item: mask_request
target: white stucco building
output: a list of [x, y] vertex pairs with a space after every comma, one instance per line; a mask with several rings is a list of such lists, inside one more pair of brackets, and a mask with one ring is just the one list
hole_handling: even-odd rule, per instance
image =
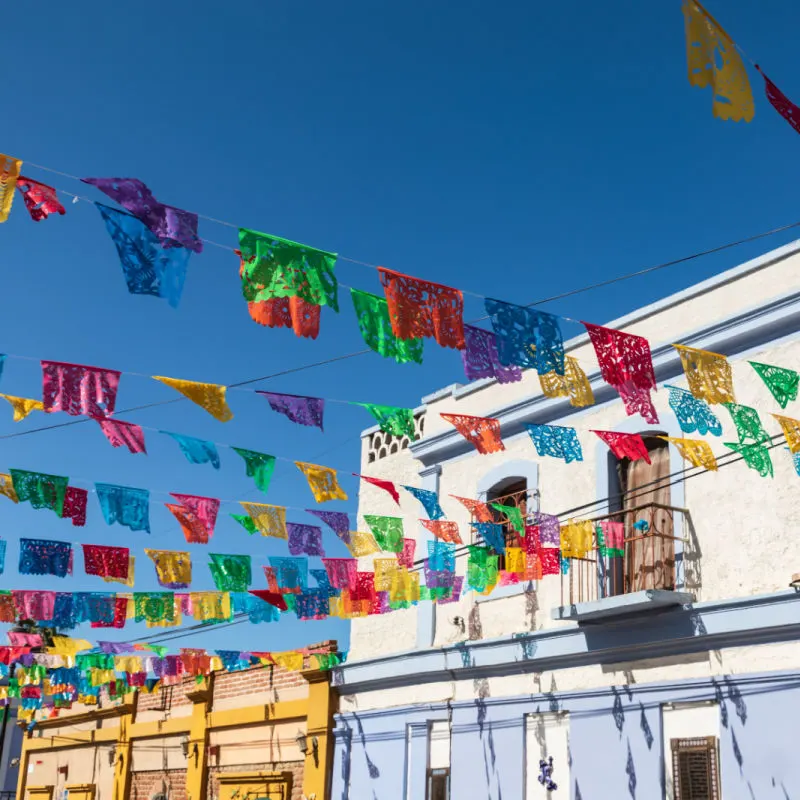
[[[468, 511], [450, 495], [489, 500], [508, 497], [529, 517], [538, 511], [568, 519], [625, 522], [626, 552], [610, 573], [597, 553], [571, 565], [570, 573], [498, 587], [488, 596], [466, 591], [457, 604], [422, 603], [407, 610], [353, 620], [350, 661], [336, 674], [341, 698], [333, 782], [335, 800], [444, 800], [448, 798], [716, 798], [787, 798], [800, 796], [800, 760], [795, 757], [792, 729], [800, 708], [800, 597], [789, 584], [800, 563], [795, 537], [800, 519], [800, 480], [772, 412], [800, 418], [800, 400], [782, 410], [748, 360], [800, 370], [800, 242], [792, 243], [613, 321], [592, 321], [649, 339], [659, 389], [653, 396], [660, 424], [627, 416], [615, 389], [603, 383], [588, 335], [567, 341], [567, 355], [576, 358], [590, 380], [596, 403], [584, 408], [573, 408], [568, 397], [546, 398], [532, 369], [516, 384], [485, 380], [442, 388], [423, 398], [417, 414], [421, 437], [409, 445], [372, 428], [362, 434], [362, 474], [435, 491], [448, 520], [457, 521], [465, 543], [475, 542]], [[720, 405], [711, 407], [724, 428], [721, 436], [704, 436], [722, 462], [717, 473], [693, 469], [657, 435], [699, 437], [682, 432], [663, 384], [687, 388], [674, 342], [726, 355], [731, 363], [737, 403], [755, 408], [772, 439], [773, 478], [762, 478], [723, 445], [738, 440], [729, 412]], [[359, 513], [404, 516], [406, 536], [417, 535], [417, 559], [424, 558], [430, 534], [419, 523], [420, 503], [402, 491], [400, 511], [386, 492], [362, 483]], [[537, 455], [525, 423], [571, 426], [578, 430], [585, 460], [571, 463]], [[499, 418], [506, 450], [482, 456], [439, 416], [443, 412]], [[591, 430], [641, 433], [651, 452], [652, 465], [636, 476]], [[539, 782], [540, 760], [552, 758], [556, 791]], [[631, 488], [655, 482], [659, 485], [630, 499]], [[457, 557], [457, 572], [464, 574], [467, 556]], [[632, 524], [645, 520], [648, 536]]]

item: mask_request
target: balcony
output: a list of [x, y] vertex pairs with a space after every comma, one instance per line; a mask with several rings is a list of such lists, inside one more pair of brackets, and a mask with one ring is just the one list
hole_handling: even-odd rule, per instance
[[552, 611], [553, 619], [588, 622], [610, 617], [643, 612], [650, 609], [684, 605], [694, 601], [694, 595], [683, 590], [682, 568], [684, 547], [689, 541], [679, 534], [689, 526], [689, 511], [653, 502], [599, 516], [590, 520], [593, 529], [591, 543], [584, 556], [568, 558], [569, 570], [561, 576], [561, 606]]

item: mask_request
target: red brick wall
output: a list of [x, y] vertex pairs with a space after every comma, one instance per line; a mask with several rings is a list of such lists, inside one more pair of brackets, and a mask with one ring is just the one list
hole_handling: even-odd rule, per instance
[[273, 690], [277, 692], [279, 701], [281, 689], [307, 687], [307, 683], [300, 673], [289, 671], [277, 666], [267, 667], [258, 667], [238, 672], [221, 672], [215, 673], [213, 683], [213, 692], [214, 700], [219, 700]]
[[186, 800], [186, 770], [170, 770], [164, 771], [153, 771], [133, 772], [131, 778], [131, 800], [148, 800], [156, 794], [161, 792], [164, 784], [166, 784], [166, 793], [170, 800]]
[[[208, 800], [219, 800], [219, 783], [217, 777], [221, 772], [268, 772], [291, 771], [293, 776], [291, 797], [286, 800], [301, 800], [302, 796], [303, 775], [304, 767], [303, 762], [275, 762], [270, 763], [235, 765], [220, 767], [208, 767], [208, 787], [207, 794]], [[186, 800], [182, 796], [179, 800]]]
[[195, 684], [195, 680], [192, 676], [184, 679], [182, 683], [172, 686], [161, 687], [159, 691], [154, 693], [139, 692], [137, 709], [142, 710], [158, 710], [163, 709], [168, 710], [177, 706], [190, 704], [190, 702], [186, 696], [187, 691], [191, 691]]

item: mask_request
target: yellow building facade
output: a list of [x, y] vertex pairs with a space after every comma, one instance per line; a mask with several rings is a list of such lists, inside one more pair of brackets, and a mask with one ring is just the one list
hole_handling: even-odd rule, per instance
[[332, 744], [332, 720], [337, 707], [329, 672], [312, 669], [292, 672], [276, 665], [233, 672], [216, 672], [199, 680], [192, 678], [154, 693], [132, 692], [122, 700], [97, 707], [75, 705], [55, 718], [37, 720], [23, 741], [16, 800], [246, 800], [328, 800]]

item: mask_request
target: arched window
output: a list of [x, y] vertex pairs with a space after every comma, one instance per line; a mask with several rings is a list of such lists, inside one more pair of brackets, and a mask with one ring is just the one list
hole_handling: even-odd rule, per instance
[[[522, 547], [522, 537], [508, 521], [506, 516], [502, 511], [491, 507], [492, 502], [519, 509], [524, 521], [528, 513], [528, 488], [527, 479], [516, 476], [505, 478], [488, 490], [486, 496], [486, 502], [489, 506], [495, 522], [503, 525], [506, 547]], [[498, 569], [505, 569], [505, 555], [501, 554], [498, 560]]]

